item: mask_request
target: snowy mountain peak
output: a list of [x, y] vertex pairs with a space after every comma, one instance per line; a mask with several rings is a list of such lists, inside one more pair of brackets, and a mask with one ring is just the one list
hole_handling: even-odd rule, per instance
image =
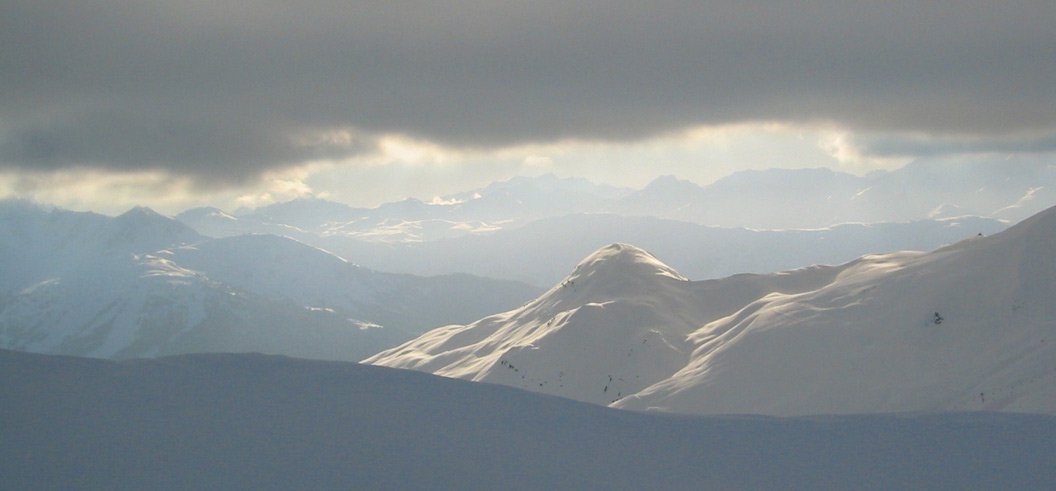
[[660, 276], [667, 277], [682, 281], [688, 281], [685, 277], [643, 249], [632, 245], [620, 243], [613, 243], [598, 250], [579, 263], [575, 270], [566, 281], [573, 281], [581, 279], [592, 279], [596, 281], [604, 281], [624, 279], [631, 277], [646, 278], [652, 276]]
[[583, 260], [565, 280], [534, 301], [512, 311], [487, 317], [471, 324], [446, 326], [430, 331], [419, 338], [364, 360], [368, 363], [428, 371], [446, 376], [509, 385], [604, 405], [649, 386], [684, 365], [691, 348], [685, 337], [699, 325], [700, 298], [692, 291], [694, 284], [641, 248], [619, 243], [601, 248]]
[[528, 309], [538, 309], [553, 313], [591, 303], [604, 303], [614, 300], [643, 298], [662, 292], [668, 293], [681, 289], [682, 285], [689, 282], [684, 276], [643, 249], [624, 243], [613, 243], [594, 252], [581, 261], [565, 279], [529, 305]]

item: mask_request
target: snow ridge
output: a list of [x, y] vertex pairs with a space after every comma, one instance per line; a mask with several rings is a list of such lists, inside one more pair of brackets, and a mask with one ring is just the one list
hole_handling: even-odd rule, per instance
[[[760, 275], [743, 275], [729, 279], [730, 290], [719, 293], [715, 282], [692, 282], [641, 248], [619, 243], [603, 247], [583, 260], [571, 274], [540, 297], [518, 309], [479, 320], [469, 325], [452, 325], [435, 329], [412, 341], [370, 357], [366, 363], [425, 371], [451, 377], [503, 384], [599, 404], [609, 404], [663, 379], [687, 363], [693, 348], [687, 336], [706, 320], [720, 317], [757, 295]], [[766, 287], [793, 292], [826, 280], [831, 274], [830, 268], [811, 268], [777, 277]]]
[[620, 408], [703, 414], [751, 413], [783, 416], [828, 413], [976, 410], [1056, 413], [1056, 303], [1052, 302], [1056, 281], [1056, 208], [1051, 208], [997, 235], [969, 239], [928, 253], [904, 252], [866, 256], [838, 267], [813, 267], [770, 275], [741, 275], [705, 282], [691, 282], [641, 249], [622, 244], [609, 245], [588, 257], [564, 281], [527, 306], [462, 326], [447, 326], [365, 360], [369, 363], [421, 370], [452, 377], [498, 383]]

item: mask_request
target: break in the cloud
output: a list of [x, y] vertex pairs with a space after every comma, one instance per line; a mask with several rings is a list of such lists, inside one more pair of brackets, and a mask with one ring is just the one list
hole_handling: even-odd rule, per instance
[[754, 121], [831, 125], [878, 136], [860, 148], [884, 155], [917, 151], [1050, 150], [1056, 129], [1056, 5], [1051, 2], [736, 2], [732, 1], [586, 2], [474, 0], [455, 2], [271, 1], [7, 0], [0, 11], [0, 165], [16, 172], [92, 168], [129, 172], [160, 171], [223, 187], [311, 161], [341, 160], [376, 151], [383, 139], [397, 134], [452, 149], [492, 149], [567, 141], [626, 141], [652, 137], [703, 125], [721, 126]]

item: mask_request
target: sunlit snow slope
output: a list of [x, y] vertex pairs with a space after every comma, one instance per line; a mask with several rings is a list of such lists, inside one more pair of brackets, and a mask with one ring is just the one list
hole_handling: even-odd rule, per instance
[[643, 250], [627, 244], [614, 244], [601, 249], [582, 261], [564, 281], [522, 308], [483, 319], [471, 324], [440, 327], [410, 342], [366, 359], [368, 363], [421, 370], [452, 377], [504, 384], [594, 403], [608, 404], [668, 377], [689, 362], [693, 346], [688, 336], [707, 321], [727, 315], [769, 291], [797, 292], [819, 287], [832, 279], [837, 270], [829, 267], [816, 267], [775, 275], [742, 275], [715, 281], [691, 282]]
[[778, 415], [894, 411], [985, 410], [1056, 413], [1056, 209], [1049, 209], [996, 236], [965, 241], [927, 254], [908, 253], [866, 257], [844, 267], [834, 281], [820, 289], [796, 295], [774, 294], [761, 298], [734, 314], [706, 325], [689, 336], [694, 346], [692, 361], [668, 379], [615, 404], [619, 407], [701, 413], [758, 413]]
[[706, 414], [751, 413], [779, 415], [934, 410], [988, 410], [1056, 413], [1056, 251], [1056, 209], [1050, 209], [998, 235], [971, 239], [930, 253], [906, 252], [865, 257], [838, 267], [815, 267], [771, 275], [743, 275], [707, 282], [689, 282], [644, 251], [627, 245], [610, 245], [587, 258], [565, 281], [523, 308], [461, 326], [445, 326], [365, 361], [382, 365], [416, 369], [452, 377], [499, 383], [616, 407]]

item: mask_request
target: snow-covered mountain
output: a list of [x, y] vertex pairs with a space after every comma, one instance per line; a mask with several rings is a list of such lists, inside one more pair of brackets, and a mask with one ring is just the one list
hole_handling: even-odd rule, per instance
[[414, 340], [366, 359], [366, 363], [425, 371], [439, 375], [503, 384], [598, 404], [608, 404], [663, 380], [687, 364], [687, 356], [693, 349], [688, 336], [706, 322], [730, 314], [758, 297], [776, 290], [791, 293], [811, 290], [831, 281], [838, 268], [820, 266], [779, 275], [743, 275], [719, 281], [691, 282], [641, 248], [623, 244], [615, 244], [602, 248], [582, 261], [565, 280], [526, 306], [467, 325], [453, 325], [435, 329]]
[[46, 280], [62, 271], [112, 260], [123, 260], [135, 254], [202, 240], [202, 236], [183, 224], [160, 215], [147, 208], [135, 208], [117, 217], [109, 217], [97, 214], [45, 208], [31, 203], [14, 200], [0, 201], [0, 249], [0, 291], [21, 288]]
[[633, 243], [656, 254], [689, 278], [698, 279], [718, 278], [740, 273], [767, 273], [813, 264], [839, 264], [870, 253], [904, 250], [929, 250], [982, 233], [988, 235], [1005, 229], [1007, 224], [993, 219], [966, 216], [901, 223], [867, 224], [846, 224], [822, 229], [806, 230], [758, 231], [739, 228], [715, 228], [679, 221], [640, 216], [632, 217], [609, 214], [580, 214], [541, 219], [521, 227], [501, 230], [489, 234], [415, 243], [383, 244], [334, 236], [320, 238], [315, 244], [342, 257], [353, 258], [362, 265], [379, 270], [424, 275], [464, 272], [492, 278], [515, 279], [546, 286], [559, 282], [567, 272], [567, 267], [600, 247], [617, 242]]
[[1056, 261], [1056, 211], [1054, 207], [995, 236], [973, 238], [929, 253], [905, 252], [868, 256], [838, 267], [813, 267], [769, 275], [740, 275], [713, 281], [692, 282], [641, 249], [619, 243], [602, 249], [585, 259], [567, 279], [527, 306], [466, 325], [445, 326], [365, 360], [369, 363], [420, 370], [452, 377], [498, 383], [615, 407], [707, 414], [746, 413], [781, 415], [915, 411], [982, 410], [1056, 413], [1056, 322]]
[[1053, 489], [1056, 485], [1056, 417], [991, 413], [785, 418], [749, 417], [690, 417], [620, 411], [498, 386], [446, 379], [425, 374], [349, 363], [321, 362], [251, 354], [189, 355], [152, 360], [109, 361], [0, 351], [0, 474], [5, 488], [20, 489], [668, 489]]
[[374, 323], [347, 317], [332, 309], [311, 308], [233, 288], [213, 280], [203, 273], [183, 268], [162, 257], [146, 255], [123, 262], [111, 261], [103, 268], [86, 268], [64, 274], [20, 290], [0, 294], [0, 345], [6, 348], [34, 352], [117, 358], [144, 357], [193, 352], [254, 352], [277, 353], [324, 359], [349, 359], [358, 354], [369, 353], [404, 338], [407, 334], [395, 329], [373, 329]]
[[969, 240], [927, 254], [911, 253], [870, 256], [842, 267], [838, 276], [824, 287], [796, 295], [777, 293], [760, 298], [733, 315], [709, 323], [689, 336], [694, 347], [690, 363], [667, 379], [615, 404], [619, 407], [642, 409], [655, 408], [679, 412], [788, 414], [899, 411], [980, 410], [1056, 413], [1056, 258], [1056, 211], [1054, 207], [998, 235]]
[[24, 203], [5, 203], [0, 211], [0, 221], [9, 232], [0, 239], [0, 267], [4, 272], [0, 292], [0, 347], [38, 352], [121, 358], [204, 351], [257, 351], [315, 358], [355, 360], [402, 341], [440, 323], [463, 322], [523, 302], [539, 291], [524, 284], [458, 275], [429, 278], [374, 272], [351, 264], [330, 254], [285, 237], [259, 235], [207, 240], [180, 223], [146, 209], [135, 209], [118, 217], [44, 209]]

